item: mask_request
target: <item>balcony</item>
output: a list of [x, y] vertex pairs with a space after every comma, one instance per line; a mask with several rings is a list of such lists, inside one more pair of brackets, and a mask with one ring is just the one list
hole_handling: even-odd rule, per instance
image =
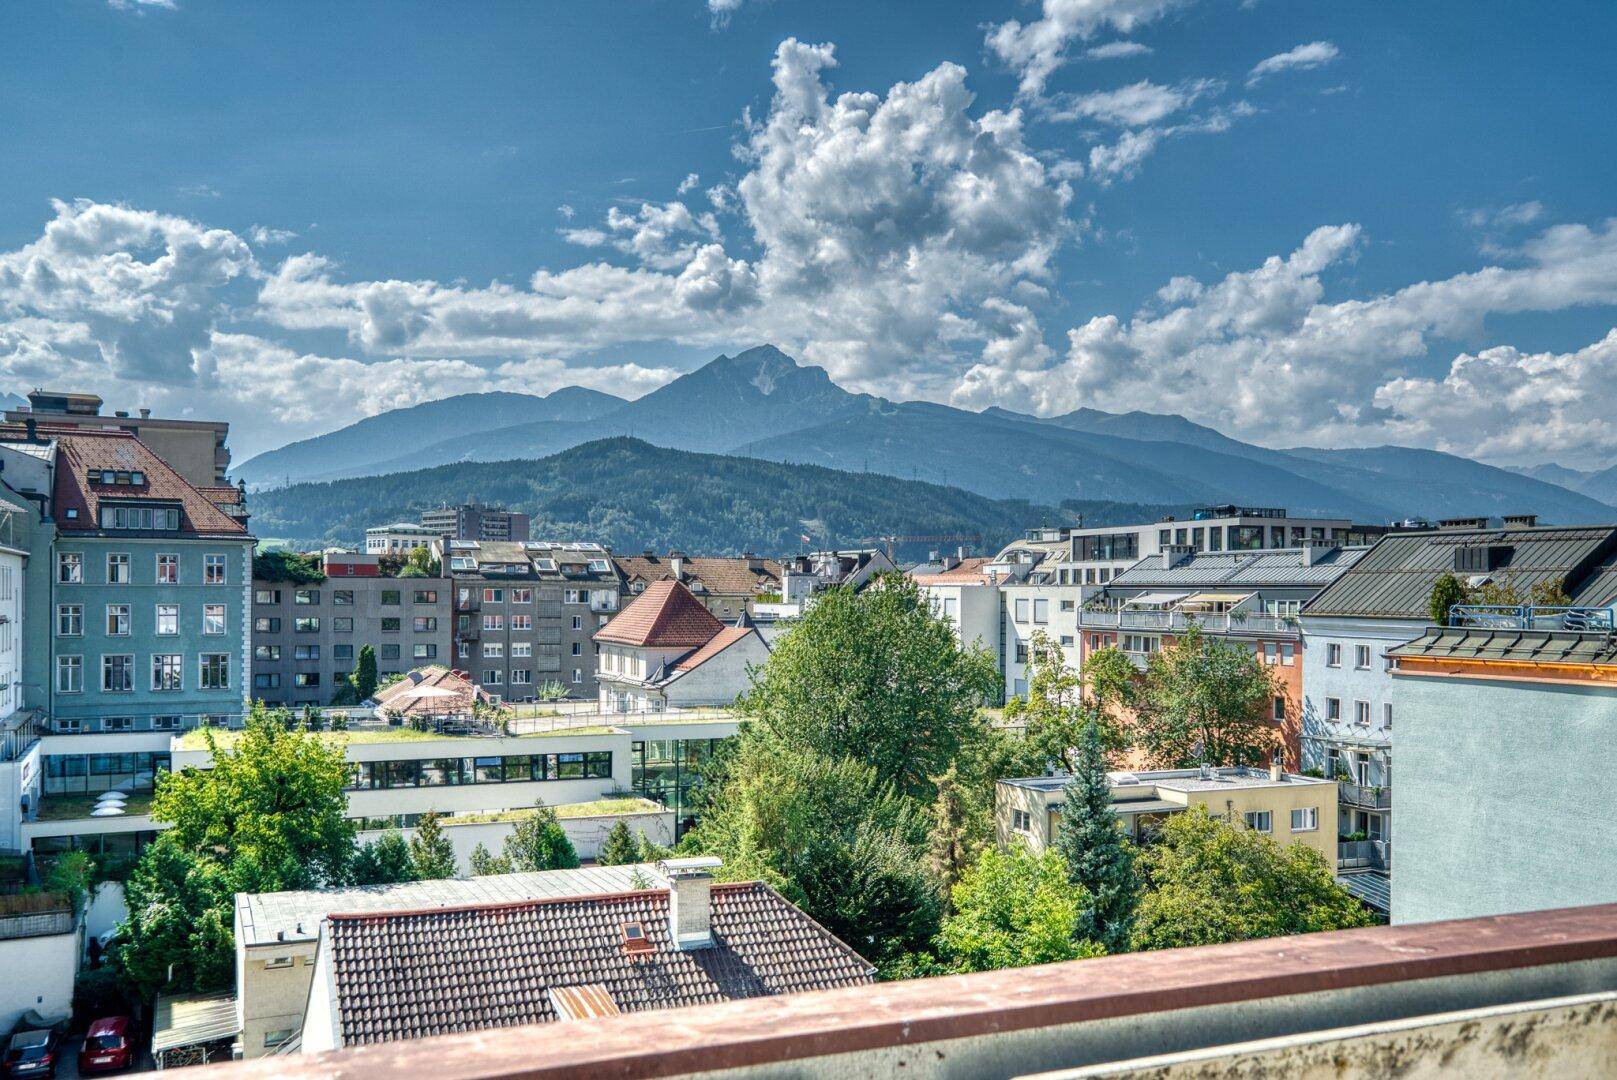
[[1617, 1043], [1617, 904], [1121, 955], [1025, 968], [736, 1001], [678, 1010], [661, 1017], [635, 1013], [566, 1022], [565, 1035], [547, 1023], [361, 1046], [322, 1055], [289, 1055], [212, 1066], [220, 1078], [413, 1075], [504, 1080], [561, 1080], [580, 1076], [651, 1077], [905, 1076], [925, 1080], [970, 1076], [998, 1080], [1048, 1072], [1058, 1076], [1384, 1076], [1395, 1061], [1411, 1076], [1608, 1076]]
[[1163, 632], [1182, 632], [1194, 627], [1208, 633], [1300, 638], [1300, 628], [1296, 617], [1240, 613], [1202, 614], [1173, 611], [1157, 611], [1118, 609], [1086, 610], [1078, 612], [1078, 626], [1087, 629], [1127, 630]]
[[454, 607], [457, 612], [476, 612], [481, 610], [481, 594], [475, 590], [461, 590], [456, 593]]
[[1342, 870], [1372, 869], [1390, 872], [1391, 868], [1390, 841], [1365, 839], [1356, 841], [1338, 840], [1338, 868]]
[[1391, 808], [1391, 793], [1390, 786], [1378, 786], [1364, 785], [1338, 780], [1338, 801], [1343, 805], [1363, 810], [1387, 810]]
[[607, 614], [617, 612], [619, 605], [618, 595], [599, 596], [592, 594], [588, 605], [590, 612]]

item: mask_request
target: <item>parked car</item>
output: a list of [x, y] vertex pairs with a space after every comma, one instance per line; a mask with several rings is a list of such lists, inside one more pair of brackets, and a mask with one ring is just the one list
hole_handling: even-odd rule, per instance
[[7, 1078], [23, 1078], [54, 1077], [58, 1065], [61, 1035], [57, 1028], [20, 1031], [11, 1038], [3, 1064], [3, 1075]]
[[78, 1067], [81, 1075], [110, 1072], [126, 1068], [133, 1064], [134, 1050], [131, 1035], [132, 1023], [129, 1017], [120, 1016], [98, 1019], [90, 1025], [78, 1057]]

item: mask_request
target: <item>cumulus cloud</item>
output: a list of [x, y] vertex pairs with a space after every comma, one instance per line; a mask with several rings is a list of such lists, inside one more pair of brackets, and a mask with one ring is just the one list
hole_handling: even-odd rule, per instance
[[989, 28], [986, 43], [991, 53], [1020, 75], [1020, 92], [1024, 97], [1037, 98], [1044, 93], [1049, 77], [1066, 61], [1068, 51], [1074, 42], [1087, 41], [1104, 30], [1127, 34], [1162, 17], [1167, 12], [1189, 0], [1042, 0], [1041, 18], [1028, 23], [1012, 20]]
[[248, 229], [248, 237], [253, 244], [263, 246], [284, 244], [296, 238], [298, 234], [294, 231], [269, 227], [263, 225], [255, 224]]
[[1187, 107], [1202, 96], [1219, 93], [1223, 84], [1213, 79], [1194, 79], [1170, 87], [1145, 80], [1111, 90], [1051, 97], [1044, 117], [1059, 121], [1092, 120], [1117, 126], [1138, 127], [1156, 123]]
[[1128, 58], [1145, 55], [1150, 55], [1153, 51], [1150, 47], [1140, 42], [1124, 40], [1111, 42], [1089, 48], [1082, 54], [1085, 59], [1097, 61]]
[[[1297, 440], [1353, 445], [1396, 439], [1435, 441], [1438, 431], [1416, 417], [1413, 402], [1442, 403], [1451, 411], [1503, 392], [1497, 373], [1513, 366], [1539, 375], [1503, 398], [1540, 411], [1556, 396], [1555, 381], [1569, 371], [1594, 371], [1574, 392], [1597, 386], [1608, 343], [1565, 356], [1519, 357], [1514, 350], [1490, 350], [1461, 358], [1442, 381], [1422, 375], [1436, 344], [1480, 337], [1490, 316], [1617, 303], [1617, 219], [1597, 226], [1565, 225], [1550, 228], [1511, 252], [1512, 266], [1493, 265], [1437, 281], [1425, 281], [1366, 299], [1327, 302], [1323, 273], [1357, 256], [1363, 233], [1356, 224], [1316, 228], [1295, 251], [1209, 284], [1178, 277], [1159, 291], [1156, 302], [1129, 318], [1101, 315], [1070, 331], [1066, 355], [1040, 371], [982, 364], [970, 371], [956, 398], [975, 405], [996, 402], [1057, 413], [1081, 406], [1178, 412], [1217, 427], [1256, 435], [1275, 445]], [[1446, 436], [1476, 452], [1500, 452], [1491, 435], [1474, 430]]]
[[1299, 45], [1285, 52], [1268, 57], [1254, 66], [1248, 74], [1247, 86], [1254, 86], [1265, 78], [1285, 71], [1313, 69], [1327, 64], [1338, 58], [1340, 53], [1337, 47], [1329, 41], [1315, 41]]

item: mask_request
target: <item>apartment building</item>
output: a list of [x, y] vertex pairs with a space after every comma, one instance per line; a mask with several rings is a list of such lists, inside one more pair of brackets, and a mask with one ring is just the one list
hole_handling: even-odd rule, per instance
[[688, 556], [677, 550], [661, 556], [648, 549], [637, 556], [616, 556], [615, 561], [630, 596], [638, 595], [655, 582], [669, 580], [681, 582], [719, 621], [732, 622], [743, 614], [752, 615], [759, 598], [779, 599], [782, 587], [780, 563], [746, 553], [738, 558]]
[[498, 507], [469, 503], [425, 511], [421, 515], [420, 525], [433, 536], [465, 541], [523, 542], [530, 540], [530, 515]]
[[440, 538], [439, 533], [425, 526], [406, 522], [397, 523], [367, 528], [365, 534], [365, 553], [371, 555], [406, 555], [415, 548], [431, 547], [434, 541]]
[[1340, 780], [1342, 830], [1361, 850], [1362, 861], [1380, 871], [1390, 870], [1392, 860], [1393, 734], [1395, 716], [1400, 721], [1405, 684], [1393, 678], [1391, 651], [1422, 634], [1430, 620], [1429, 603], [1432, 587], [1443, 574], [1453, 574], [1470, 587], [1507, 582], [1525, 598], [1535, 584], [1558, 584], [1578, 605], [1603, 605], [1603, 566], [1617, 551], [1617, 526], [1540, 527], [1532, 516], [1508, 517], [1501, 528], [1488, 528], [1485, 519], [1453, 519], [1434, 529], [1388, 533], [1351, 568], [1302, 607], [1300, 621], [1310, 661], [1304, 671], [1301, 740], [1304, 766]]
[[765, 663], [770, 653], [766, 642], [744, 613], [733, 626], [721, 622], [679, 581], [666, 579], [654, 582], [594, 636], [601, 660], [599, 677], [601, 709], [608, 713], [656, 713], [679, 707], [728, 706], [750, 686], [750, 670]]
[[[1128, 835], [1139, 843], [1150, 839], [1172, 815], [1200, 806], [1212, 817], [1271, 836], [1280, 843], [1300, 842], [1318, 852], [1334, 868], [1336, 864], [1336, 798], [1333, 781], [1284, 772], [1277, 766], [1269, 770], [1248, 768], [1215, 768], [1109, 773], [1112, 806]], [[998, 846], [1004, 849], [1017, 842], [1040, 855], [1054, 843], [1061, 816], [1067, 775], [1000, 780], [996, 785], [996, 825]]]
[[485, 691], [507, 701], [532, 701], [548, 686], [558, 684], [568, 698], [595, 699], [598, 695], [596, 651], [592, 635], [617, 612], [624, 585], [609, 551], [597, 543], [573, 543], [448, 540], [437, 547], [453, 587], [455, 666], [471, 673]]
[[368, 644], [375, 650], [379, 678], [394, 675], [429, 664], [452, 661], [452, 585], [447, 577], [399, 577], [383, 575], [378, 554], [326, 553], [322, 560], [324, 580], [311, 583], [254, 578], [252, 592], [252, 696], [267, 703], [291, 707], [327, 705], [355, 668], [361, 649]]
[[28, 394], [29, 408], [8, 410], [3, 416], [7, 424], [22, 425], [30, 421], [60, 430], [121, 431], [132, 434], [192, 486], [199, 488], [228, 486], [227, 474], [230, 464], [227, 422], [155, 418], [148, 409], [140, 409], [134, 417], [122, 410], [109, 415], [102, 415], [103, 400], [95, 394], [36, 390]]
[[1304, 759], [1300, 742], [1304, 701], [1305, 652], [1299, 614], [1305, 603], [1356, 565], [1369, 549], [1337, 546], [1329, 541], [1309, 541], [1299, 548], [1255, 551], [1198, 552], [1187, 546], [1171, 545], [1117, 575], [1087, 601], [1077, 615], [1084, 659], [1103, 648], [1119, 648], [1143, 670], [1150, 657], [1193, 626], [1205, 635], [1235, 642], [1251, 650], [1272, 671], [1277, 688], [1270, 715], [1284, 741], [1286, 763], [1297, 768]]

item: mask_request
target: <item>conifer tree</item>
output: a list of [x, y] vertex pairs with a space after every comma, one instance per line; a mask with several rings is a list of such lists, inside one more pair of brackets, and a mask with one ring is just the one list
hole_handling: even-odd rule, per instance
[[610, 830], [597, 856], [597, 862], [601, 865], [622, 865], [635, 863], [638, 859], [639, 847], [625, 822], [620, 820]]
[[376, 693], [378, 684], [378, 673], [376, 653], [372, 645], [366, 644], [361, 647], [352, 679], [358, 701], [362, 702], [370, 698]]
[[443, 833], [439, 816], [436, 812], [428, 812], [421, 819], [409, 843], [410, 854], [419, 880], [431, 880], [456, 877], [457, 867], [454, 851], [450, 841]]
[[1135, 851], [1131, 841], [1122, 833], [1112, 804], [1105, 757], [1097, 725], [1092, 721], [1078, 751], [1077, 767], [1063, 790], [1063, 809], [1053, 846], [1066, 863], [1070, 880], [1087, 891], [1091, 902], [1079, 920], [1079, 936], [1102, 942], [1110, 952], [1126, 952], [1138, 899], [1138, 885], [1134, 869]]

